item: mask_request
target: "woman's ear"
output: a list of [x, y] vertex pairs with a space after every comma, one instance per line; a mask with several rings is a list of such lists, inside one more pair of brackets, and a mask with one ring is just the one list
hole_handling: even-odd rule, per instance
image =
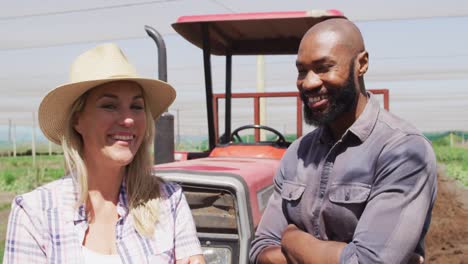
[[80, 116], [80, 112], [75, 112], [73, 115], [72, 120], [72, 124], [74, 129], [80, 134], [81, 134], [81, 128], [79, 120]]
[[358, 68], [358, 76], [361, 77], [367, 72], [368, 68], [368, 52], [366, 51], [362, 51], [364, 52], [359, 53], [357, 57], [357, 61], [358, 65], [357, 70]]

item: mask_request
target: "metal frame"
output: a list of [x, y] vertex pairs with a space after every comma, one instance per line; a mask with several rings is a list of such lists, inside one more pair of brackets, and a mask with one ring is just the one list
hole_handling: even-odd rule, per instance
[[368, 91], [374, 94], [382, 94], [384, 97], [384, 109], [387, 109], [385, 110], [390, 111], [389, 98], [389, 89], [370, 89], [366, 91]]
[[[172, 25], [176, 32], [193, 44], [201, 48], [203, 52], [207, 114], [209, 151], [215, 148], [218, 139], [216, 136], [213, 103], [213, 91], [211, 59], [211, 55], [219, 55], [226, 56], [226, 80], [225, 84], [226, 102], [225, 137], [221, 139], [221, 143], [228, 143], [231, 127], [231, 98], [232, 76], [232, 55], [281, 54], [296, 54], [299, 43], [303, 35], [312, 25], [329, 18], [340, 17], [344, 18], [344, 14], [339, 10], [329, 10], [297, 11], [289, 12], [271, 12], [205, 15], [185, 16], [181, 17]], [[276, 32], [270, 31], [276, 27]], [[291, 27], [295, 29], [292, 32]]]
[[201, 24], [201, 29], [203, 40], [203, 51], [205, 83], [205, 87], [207, 108], [208, 132], [209, 136], [208, 140], [210, 152], [215, 146], [215, 139], [213, 111], [212, 98], [213, 98], [212, 77], [211, 72], [212, 74], [211, 63], [211, 49], [209, 39], [209, 33], [208, 24]]
[[[296, 97], [297, 120], [296, 124], [296, 133], [297, 137], [302, 136], [302, 102], [298, 92], [267, 92], [263, 93], [236, 93], [231, 95], [231, 98], [253, 98], [254, 102], [254, 125], [260, 125], [260, 98], [287, 97]], [[221, 98], [228, 98], [223, 94], [213, 94], [213, 108], [215, 123], [214, 121], [215, 131], [215, 138], [218, 139], [219, 137], [219, 121], [218, 100]], [[260, 134], [257, 128], [254, 131], [254, 138], [257, 143], [260, 139]], [[229, 121], [229, 125], [231, 121], [231, 114], [226, 115], [226, 123]], [[230, 135], [231, 129], [230, 127], [229, 130], [225, 128], [225, 135]], [[227, 105], [227, 99], [226, 102]]]
[[[219, 99], [226, 98], [226, 109], [229, 102], [229, 111], [231, 107], [231, 98], [252, 98], [254, 101], [254, 125], [260, 125], [260, 98], [289, 97], [296, 97], [296, 109], [297, 113], [296, 124], [296, 134], [297, 138], [301, 137], [303, 132], [302, 119], [303, 115], [302, 108], [302, 101], [299, 92], [276, 92], [254, 93], [239, 93], [231, 94], [229, 90], [229, 100], [227, 95], [223, 94], [214, 94], [212, 103], [213, 107], [215, 144], [219, 137], [219, 110], [218, 112]], [[369, 89], [368, 91], [374, 94], [382, 94], [384, 98], [384, 108], [389, 111], [389, 89]], [[231, 130], [231, 112], [226, 114], [225, 137], [229, 137]], [[254, 131], [254, 137], [256, 142], [260, 141], [260, 136], [259, 132], [256, 128]], [[228, 143], [224, 141], [218, 143]], [[227, 127], [229, 123], [229, 129]]]
[[[231, 128], [231, 124], [232, 74], [232, 55], [275, 54], [295, 54], [303, 33], [313, 24], [323, 20], [335, 17], [344, 17], [343, 13], [337, 10], [318, 10], [314, 12], [301, 11], [297, 12], [278, 12], [210, 15], [180, 17], [172, 26], [180, 35], [196, 46], [200, 47], [203, 51], [203, 55], [207, 111], [208, 137], [209, 151], [213, 150], [218, 142], [219, 128], [218, 119], [218, 106], [213, 94], [211, 55], [221, 55], [226, 57], [225, 104], [225, 135], [218, 143], [228, 143]], [[264, 21], [267, 28], [271, 28], [274, 23], [284, 24], [285, 19], [301, 30], [293, 32], [288, 28], [281, 33], [277, 32], [272, 36], [267, 36], [256, 34], [252, 35], [238, 34], [244, 30], [249, 33], [257, 31], [252, 31], [247, 22], [257, 21]], [[385, 99], [384, 104], [388, 110], [388, 90], [380, 89], [375, 92], [384, 94]], [[260, 96], [255, 95], [255, 113], [258, 113], [259, 105], [257, 100], [261, 97], [268, 97], [266, 93]], [[298, 122], [297, 135], [302, 136], [302, 122]], [[223, 30], [233, 30], [237, 33], [228, 35]], [[255, 124], [259, 124], [259, 116], [255, 114]], [[259, 133], [255, 130], [255, 140], [259, 139]], [[299, 97], [297, 105], [300, 110], [301, 105]], [[302, 116], [302, 111], [298, 111], [298, 115]]]

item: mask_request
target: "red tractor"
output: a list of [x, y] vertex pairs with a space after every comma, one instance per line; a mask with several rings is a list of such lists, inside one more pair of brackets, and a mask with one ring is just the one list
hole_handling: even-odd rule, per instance
[[[209, 149], [205, 152], [176, 152], [179, 161], [156, 165], [155, 170], [163, 179], [179, 183], [183, 189], [193, 214], [207, 263], [248, 263], [248, 253], [255, 230], [264, 209], [273, 191], [273, 178], [281, 158], [289, 144], [283, 135], [275, 129], [259, 125], [259, 99], [265, 97], [295, 97], [297, 111], [296, 120], [297, 127], [296, 134], [299, 138], [302, 134], [302, 103], [298, 92], [272, 93], [249, 93], [237, 94], [231, 92], [232, 55], [275, 55], [296, 54], [302, 36], [314, 24], [329, 18], [344, 16], [341, 12], [334, 10], [326, 11], [296, 12], [252, 13], [197, 16], [182, 16], [172, 26], [182, 37], [203, 50], [208, 125]], [[254, 98], [254, 123], [231, 130], [231, 100], [237, 98]], [[226, 56], [226, 88], [224, 94], [213, 94], [210, 55]], [[219, 138], [218, 109], [218, 101], [221, 97], [225, 99], [224, 135]], [[245, 129], [254, 129], [255, 143], [243, 143], [237, 132]], [[276, 135], [276, 139], [272, 141], [260, 141], [259, 132], [266, 129]], [[374, 93], [383, 94], [384, 107], [388, 109], [388, 90], [373, 90]]]

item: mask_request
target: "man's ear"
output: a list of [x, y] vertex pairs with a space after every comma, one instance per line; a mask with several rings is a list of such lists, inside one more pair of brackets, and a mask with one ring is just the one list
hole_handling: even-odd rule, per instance
[[358, 54], [357, 58], [358, 68], [357, 66], [358, 72], [358, 76], [361, 77], [367, 72], [368, 68], [368, 56], [369, 56], [367, 51], [362, 51], [362, 52]]

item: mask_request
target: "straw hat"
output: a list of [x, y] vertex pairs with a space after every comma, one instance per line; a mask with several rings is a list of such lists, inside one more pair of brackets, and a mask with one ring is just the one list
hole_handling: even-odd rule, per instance
[[146, 95], [146, 102], [149, 106], [154, 120], [162, 114], [175, 99], [176, 93], [172, 86], [162, 81], [158, 80], [138, 77], [134, 66], [130, 64], [125, 56], [116, 44], [109, 43], [97, 46], [85, 52], [78, 57], [71, 66], [70, 77], [70, 83], [58, 87], [50, 91], [43, 99], [39, 107], [38, 115], [40, 128], [48, 139], [59, 145], [65, 130], [65, 123], [71, 107], [74, 101], [87, 91], [95, 87], [108, 82], [123, 80], [134, 81], [140, 85]]

